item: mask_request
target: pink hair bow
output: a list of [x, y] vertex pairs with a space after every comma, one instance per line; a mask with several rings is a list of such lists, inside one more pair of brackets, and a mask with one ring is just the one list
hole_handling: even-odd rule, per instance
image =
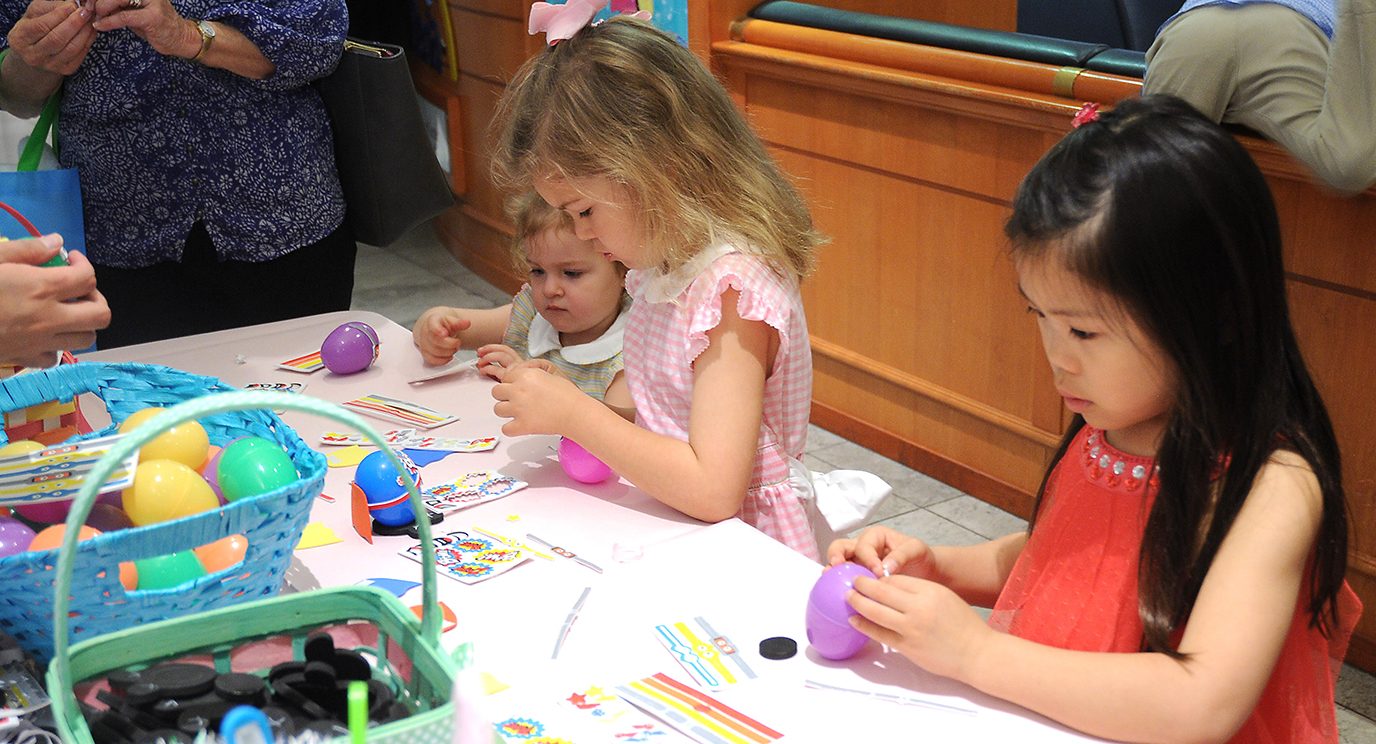
[[562, 4], [554, 4], [543, 2], [536, 2], [531, 6], [528, 31], [531, 34], [545, 32], [548, 44], [552, 46], [558, 42], [570, 38], [581, 29], [589, 24], [596, 15], [608, 5], [608, 0], [568, 0]]

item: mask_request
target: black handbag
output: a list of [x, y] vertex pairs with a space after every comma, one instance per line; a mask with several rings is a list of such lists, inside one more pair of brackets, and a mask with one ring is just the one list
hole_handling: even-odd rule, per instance
[[336, 161], [354, 239], [372, 245], [387, 246], [416, 226], [440, 214], [456, 202], [424, 126], [404, 51], [400, 46], [348, 39], [336, 71], [315, 83], [332, 121]]

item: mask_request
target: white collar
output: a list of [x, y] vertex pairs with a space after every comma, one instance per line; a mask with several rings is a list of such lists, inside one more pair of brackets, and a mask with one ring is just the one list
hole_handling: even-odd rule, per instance
[[527, 346], [531, 358], [539, 358], [554, 350], [559, 350], [564, 359], [573, 364], [585, 365], [597, 363], [610, 359], [622, 351], [624, 332], [627, 315], [623, 296], [617, 317], [612, 324], [602, 335], [590, 342], [564, 347], [561, 342], [558, 331], [542, 316], [537, 312], [533, 317], [528, 333]]
[[643, 284], [644, 299], [648, 302], [657, 304], [674, 301], [690, 286], [695, 279], [720, 257], [740, 251], [736, 244], [727, 239], [708, 247], [695, 255], [682, 265], [668, 272], [662, 272], [657, 269], [644, 270], [646, 275]]

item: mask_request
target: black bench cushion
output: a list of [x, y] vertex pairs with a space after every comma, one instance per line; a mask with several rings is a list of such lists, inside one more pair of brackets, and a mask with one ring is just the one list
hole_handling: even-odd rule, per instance
[[1110, 48], [1107, 44], [1088, 43], [1022, 33], [998, 31], [921, 20], [847, 11], [789, 0], [766, 0], [751, 11], [750, 16], [758, 19], [892, 40], [1064, 66], [1084, 66], [1088, 60]]

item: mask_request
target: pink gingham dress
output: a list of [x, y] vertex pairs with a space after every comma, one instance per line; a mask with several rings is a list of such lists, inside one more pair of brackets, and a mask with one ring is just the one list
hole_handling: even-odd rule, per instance
[[627, 322], [624, 341], [625, 376], [636, 407], [637, 424], [651, 431], [687, 442], [694, 381], [693, 361], [709, 346], [707, 333], [721, 321], [721, 296], [729, 288], [739, 291], [738, 314], [744, 319], [765, 322], [779, 333], [780, 343], [772, 372], [766, 379], [757, 457], [739, 518], [812, 559], [820, 557], [805, 503], [806, 494], [790, 480], [790, 462], [802, 459], [811, 405], [812, 363], [806, 321], [797, 283], [774, 273], [763, 259], [742, 253], [728, 243], [705, 249], [684, 267], [667, 274], [646, 270], [629, 271], [625, 286], [634, 299]]

